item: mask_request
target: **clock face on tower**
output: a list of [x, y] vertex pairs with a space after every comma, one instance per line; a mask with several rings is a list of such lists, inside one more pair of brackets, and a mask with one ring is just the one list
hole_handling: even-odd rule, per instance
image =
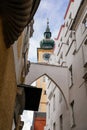
[[44, 53], [43, 55], [43, 59], [47, 61], [49, 60], [50, 56], [50, 54], [48, 53]]

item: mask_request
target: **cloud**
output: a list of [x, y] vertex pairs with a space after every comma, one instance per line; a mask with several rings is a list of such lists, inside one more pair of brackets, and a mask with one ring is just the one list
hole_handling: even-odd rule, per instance
[[31, 126], [30, 124], [26, 123], [25, 124], [22, 130], [30, 130]]
[[52, 37], [54, 38], [57, 37], [59, 30], [60, 26], [64, 23], [64, 17], [68, 2], [70, 1], [68, 0], [41, 0], [39, 7], [34, 17], [34, 32], [33, 36], [30, 41], [29, 57], [27, 58], [31, 61], [35, 61], [36, 63], [37, 59], [37, 47], [39, 47], [40, 42], [43, 38], [43, 33], [44, 33], [46, 28], [47, 18], [49, 18], [50, 24], [49, 22], [50, 29], [52, 33]]
[[[21, 115], [22, 119], [23, 120], [26, 122], [28, 122], [32, 123], [31, 119], [33, 118], [33, 111], [28, 111], [24, 110], [23, 113], [22, 117]], [[25, 119], [25, 117], [26, 117], [26, 118]]]
[[23, 114], [21, 117], [21, 120], [24, 121], [24, 125], [23, 130], [29, 130], [32, 124], [33, 116], [33, 111], [25, 111], [24, 109]]
[[30, 47], [28, 55], [28, 60], [35, 62], [37, 61], [37, 48], [39, 48], [39, 42], [40, 42], [37, 37], [35, 39], [31, 39], [30, 42]]

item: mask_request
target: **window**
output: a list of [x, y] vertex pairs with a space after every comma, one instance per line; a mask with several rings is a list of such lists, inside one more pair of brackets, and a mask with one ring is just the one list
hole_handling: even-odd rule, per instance
[[69, 69], [69, 87], [72, 87], [73, 83], [73, 77], [72, 68], [72, 64]]
[[53, 95], [53, 111], [55, 111], [55, 95]]
[[56, 123], [53, 123], [53, 130], [56, 130]]
[[27, 61], [26, 73], [27, 74], [28, 74], [30, 65], [30, 61]]
[[70, 20], [72, 17], [72, 13], [70, 13], [69, 18]]
[[66, 44], [69, 45], [69, 39], [68, 39]]
[[62, 43], [62, 36], [60, 40]]
[[86, 14], [83, 20], [82, 25], [82, 33], [84, 33], [84, 32], [87, 28], [87, 14]]
[[87, 28], [87, 18], [86, 16], [85, 23], [85, 28]]
[[63, 51], [60, 56], [61, 59], [63, 59]]
[[83, 19], [83, 23], [85, 27], [86, 29], [87, 27], [87, 15], [86, 13], [84, 20]]
[[67, 20], [66, 27], [68, 27], [68, 22]]
[[87, 39], [86, 39], [83, 45], [83, 55], [84, 63], [84, 67], [87, 67]]
[[74, 127], [75, 126], [75, 122], [74, 109], [74, 101], [72, 101], [70, 105], [70, 110], [71, 108], [70, 112], [71, 116], [70, 114], [71, 118], [71, 127]]
[[69, 37], [72, 38], [72, 32], [71, 30]]
[[63, 51], [60, 55], [59, 62], [57, 62], [61, 65], [62, 65], [63, 59]]
[[46, 90], [44, 90], [44, 95], [46, 95]]
[[87, 81], [87, 71], [86, 71], [83, 77], [84, 80]]
[[60, 119], [60, 130], [63, 130], [63, 116], [61, 114]]
[[50, 118], [50, 102], [48, 105], [48, 118]]
[[60, 90], [59, 95], [59, 103], [63, 102], [62, 101], [62, 94]]

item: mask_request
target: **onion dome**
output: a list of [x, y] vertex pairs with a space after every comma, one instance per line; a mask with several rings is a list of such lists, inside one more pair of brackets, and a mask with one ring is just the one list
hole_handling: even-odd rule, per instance
[[40, 43], [40, 47], [43, 48], [48, 48], [53, 49], [54, 47], [54, 40], [50, 39], [52, 40], [48, 39], [50, 40], [43, 39]]
[[40, 43], [40, 47], [42, 48], [46, 48], [53, 49], [55, 44], [53, 39], [51, 39], [51, 34], [49, 26], [49, 21], [47, 19], [47, 24], [46, 31], [44, 33], [44, 38]]

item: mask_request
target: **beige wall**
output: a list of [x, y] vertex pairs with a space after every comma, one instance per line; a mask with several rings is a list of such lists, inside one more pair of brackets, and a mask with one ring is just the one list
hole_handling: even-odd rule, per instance
[[[45, 75], [44, 77], [42, 77], [36, 81], [36, 85], [38, 88], [42, 88], [42, 93], [39, 107], [39, 111], [42, 112], [46, 112], [46, 108], [47, 98], [46, 94], [43, 93], [46, 91], [46, 77]], [[37, 50], [38, 58], [38, 62], [45, 62], [47, 61], [44, 61], [43, 56], [43, 55], [45, 52], [49, 52], [50, 54], [50, 51], [49, 50], [39, 49]], [[45, 81], [43, 81], [44, 79]]]
[[[47, 83], [43, 82], [43, 77], [41, 77], [41, 78], [37, 80], [36, 86], [39, 88], [42, 88], [41, 101], [40, 99], [39, 110], [41, 112], [46, 112], [46, 105], [47, 99], [45, 93], [44, 95], [44, 91], [46, 91], [46, 84]], [[46, 77], [45, 76], [45, 78], [46, 78]]]
[[11, 46], [9, 49], [6, 48], [3, 37], [2, 30], [2, 23], [0, 18], [0, 130], [11, 130], [12, 126], [12, 124], [14, 113], [15, 99], [17, 86], [16, 83], [14, 62], [13, 50]]
[[37, 52], [38, 58], [37, 56], [38, 60], [37, 58], [38, 62], [45, 62], [46, 64], [46, 62], [43, 58], [43, 54], [46, 53], [52, 54], [53, 52], [53, 50], [51, 49], [43, 49], [39, 48], [38, 47]]
[[[47, 112], [46, 111], [47, 97], [45, 93], [46, 91], [46, 78], [48, 77], [45, 76], [41, 77], [41, 78], [37, 80], [36, 85], [38, 87], [42, 88], [42, 93], [40, 102], [39, 111], [43, 112]], [[46, 53], [50, 53], [50, 55], [53, 51], [54, 50], [44, 49], [38, 48], [37, 50], [38, 58], [38, 62], [44, 62], [45, 63], [49, 61], [45, 61], [43, 58], [43, 54]], [[44, 80], [45, 80], [45, 81], [44, 82]]]
[[[14, 45], [13, 44], [10, 48], [6, 48], [4, 40], [3, 32], [2, 27], [2, 22], [0, 18], [0, 43], [1, 41], [0, 48], [0, 56], [1, 54], [0, 59], [0, 84], [1, 82], [0, 89], [0, 118], [1, 116], [0, 121], [0, 129], [3, 130], [11, 130], [12, 128], [12, 123], [14, 126], [13, 122], [14, 116], [14, 111], [16, 103], [17, 86], [18, 84], [23, 83], [22, 77], [23, 78], [24, 78], [25, 78], [25, 74], [24, 76], [23, 75], [22, 71], [25, 66], [24, 67], [23, 50], [24, 36], [25, 36], [24, 31], [20, 37], [19, 37], [18, 41], [16, 41]], [[26, 61], [27, 59], [27, 54], [26, 56]], [[28, 46], [26, 45], [27, 46], [26, 48], [26, 50]], [[19, 113], [18, 110], [17, 113]], [[25, 43], [27, 44], [29, 43]]]

